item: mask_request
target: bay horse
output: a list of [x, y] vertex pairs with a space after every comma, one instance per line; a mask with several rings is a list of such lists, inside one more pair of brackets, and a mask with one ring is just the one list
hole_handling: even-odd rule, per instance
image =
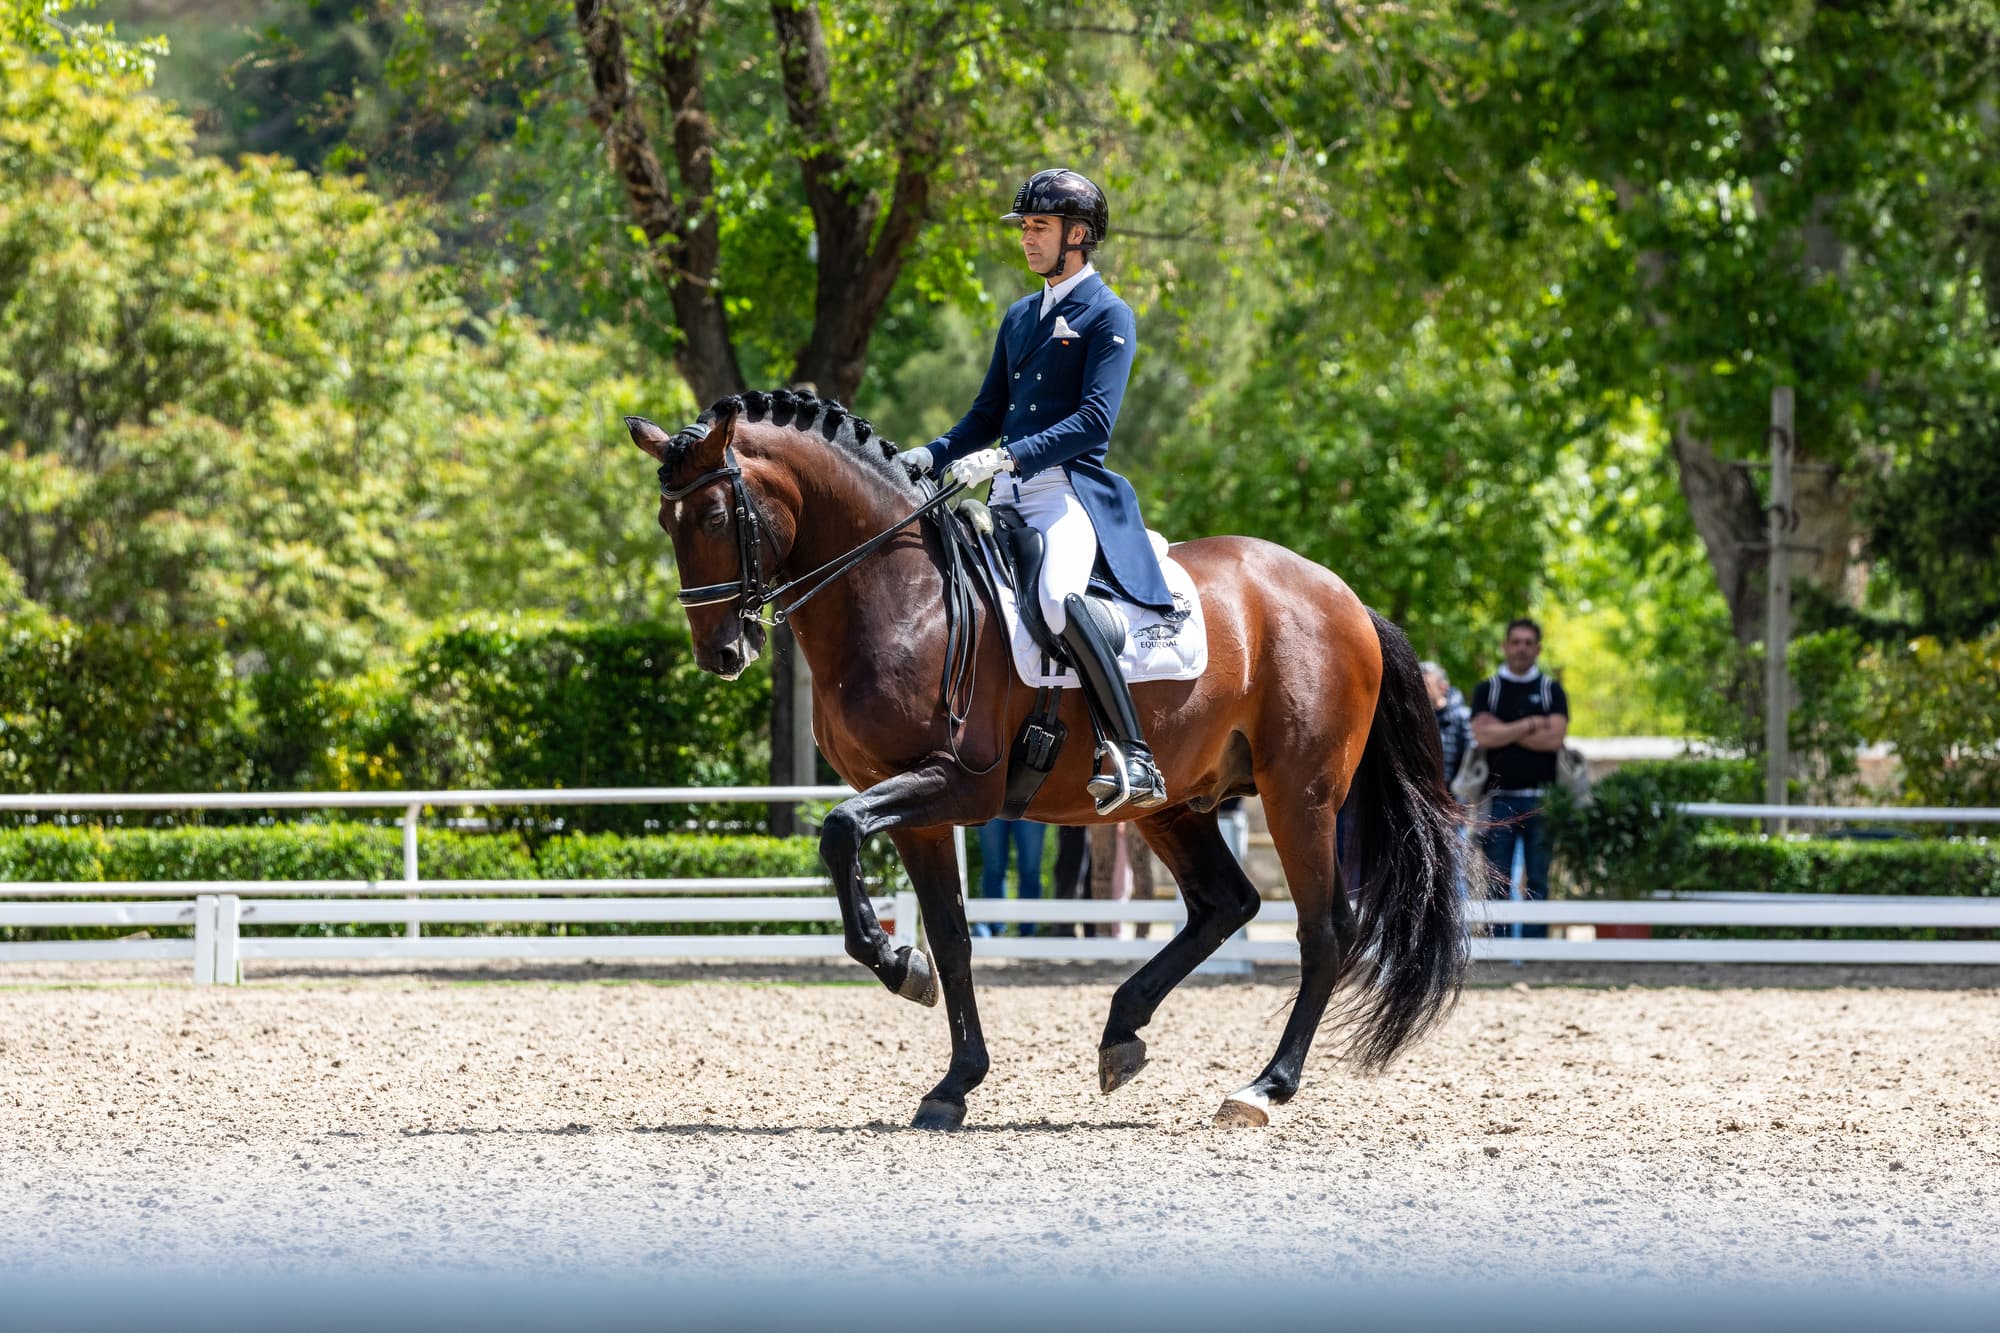
[[[673, 543], [698, 666], [730, 680], [740, 675], [766, 642], [758, 610], [773, 599], [767, 580], [843, 564], [789, 619], [811, 672], [815, 741], [834, 769], [860, 793], [829, 812], [819, 843], [842, 910], [845, 949], [896, 995], [934, 1005], [941, 985], [952, 1042], [948, 1069], [913, 1117], [918, 1128], [957, 1129], [990, 1064], [974, 1000], [970, 942], [951, 827], [983, 823], [1001, 810], [1009, 749], [1035, 695], [1016, 678], [1004, 626], [987, 596], [961, 593], [956, 635], [945, 612], [954, 560], [937, 523], [907, 521], [931, 494], [891, 460], [895, 448], [837, 404], [785, 390], [724, 398], [674, 435], [639, 417], [626, 418], [634, 443], [660, 462], [660, 524]], [[1171, 548], [1199, 587], [1211, 655], [1199, 680], [1137, 684], [1134, 699], [1166, 781], [1170, 801], [1134, 822], [1178, 884], [1188, 912], [1185, 926], [1115, 992], [1099, 1047], [1100, 1090], [1114, 1092], [1147, 1062], [1142, 1030], [1167, 994], [1259, 910], [1260, 896], [1222, 839], [1215, 807], [1228, 797], [1259, 794], [1297, 911], [1301, 972], [1293, 1008], [1272, 1061], [1215, 1113], [1219, 1125], [1261, 1125], [1298, 1091], [1305, 1056], [1337, 990], [1347, 1053], [1376, 1070], [1447, 1012], [1461, 988], [1469, 948], [1456, 876], [1455, 807], [1444, 783], [1439, 735], [1418, 662], [1403, 632], [1362, 604], [1338, 576], [1278, 545], [1245, 537], [1208, 537]], [[861, 876], [862, 843], [881, 832], [892, 839], [917, 893], [933, 954], [894, 945], [877, 920]], [[1025, 817], [1062, 826], [1104, 822], [1085, 787], [1096, 761], [1085, 738], [1068, 745]], [[1351, 904], [1336, 863], [1335, 820], [1354, 788], [1358, 890]], [[1089, 735], [1080, 690], [1064, 690], [1060, 713], [1073, 738]], [[958, 707], [951, 681], [972, 685]]]

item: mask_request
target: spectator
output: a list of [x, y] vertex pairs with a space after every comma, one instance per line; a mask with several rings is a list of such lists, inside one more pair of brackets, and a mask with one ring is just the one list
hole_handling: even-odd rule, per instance
[[[1090, 864], [1089, 829], [1083, 826], [1060, 826], [1057, 831], [1057, 854], [1053, 874], [1053, 898], [1073, 900], [1090, 898]], [[1041, 933], [1074, 938], [1079, 928], [1074, 922], [1049, 926]], [[1083, 923], [1081, 933], [1087, 938], [1096, 933], [1092, 924]]]
[[1463, 757], [1473, 744], [1469, 708], [1461, 692], [1451, 685], [1443, 666], [1427, 660], [1421, 667], [1436, 715], [1443, 755], [1443, 776], [1448, 785], [1456, 775]]
[[[1503, 648], [1504, 664], [1493, 677], [1476, 686], [1471, 705], [1472, 739], [1488, 754], [1490, 820], [1481, 838], [1488, 865], [1511, 887], [1517, 846], [1524, 862], [1525, 900], [1546, 902], [1551, 846], [1542, 809], [1545, 791], [1554, 783], [1568, 725], [1567, 701], [1563, 689], [1535, 666], [1541, 650], [1541, 629], [1532, 619], [1520, 618], [1508, 624]], [[1520, 938], [1546, 938], [1545, 924], [1518, 926]]]
[[[982, 857], [981, 896], [990, 899], [1005, 898], [1010, 846], [1016, 854], [1018, 870], [1018, 896], [1024, 899], [1044, 897], [1041, 864], [1046, 825], [1028, 820], [993, 819], [981, 826], [979, 835]], [[971, 926], [976, 937], [988, 937], [1004, 933], [997, 924], [981, 922]], [[1034, 933], [1033, 924], [1023, 923], [1018, 932], [1025, 937]]]

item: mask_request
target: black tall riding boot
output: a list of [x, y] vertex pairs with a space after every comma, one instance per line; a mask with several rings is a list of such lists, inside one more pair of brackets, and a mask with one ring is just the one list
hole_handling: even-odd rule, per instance
[[1165, 782], [1141, 733], [1131, 695], [1116, 660], [1123, 643], [1123, 631], [1109, 607], [1072, 593], [1065, 598], [1066, 625], [1061, 637], [1076, 666], [1098, 737], [1098, 759], [1110, 758], [1110, 772], [1101, 772], [1087, 783], [1100, 815], [1128, 805], [1137, 810], [1152, 809], [1166, 802]]

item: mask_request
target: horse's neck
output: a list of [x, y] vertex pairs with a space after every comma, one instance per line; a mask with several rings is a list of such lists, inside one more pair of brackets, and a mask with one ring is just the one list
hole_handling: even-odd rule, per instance
[[[903, 532], [827, 586], [790, 620], [801, 648], [815, 676], [824, 680], [852, 679], [858, 668], [878, 659], [906, 660], [925, 648], [931, 626], [941, 616], [943, 579], [928, 547], [924, 521], [910, 524]], [[839, 489], [802, 489], [804, 515], [785, 570], [786, 578], [797, 577], [839, 558], [885, 530], [920, 504], [921, 498], [895, 496], [861, 478], [846, 477]], [[824, 521], [835, 514], [846, 521]]]

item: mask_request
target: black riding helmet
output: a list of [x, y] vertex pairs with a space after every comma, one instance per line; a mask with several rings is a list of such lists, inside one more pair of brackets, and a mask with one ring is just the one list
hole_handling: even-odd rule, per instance
[[[1064, 219], [1060, 247], [1051, 273], [1060, 272], [1070, 250], [1089, 251], [1102, 242], [1108, 232], [1108, 202], [1103, 191], [1089, 179], [1072, 170], [1060, 168], [1038, 172], [1020, 187], [1015, 197], [1012, 210], [999, 220], [1012, 223], [1030, 215], [1052, 215]], [[1086, 235], [1082, 245], [1072, 245], [1068, 239], [1070, 219], [1086, 223]]]

